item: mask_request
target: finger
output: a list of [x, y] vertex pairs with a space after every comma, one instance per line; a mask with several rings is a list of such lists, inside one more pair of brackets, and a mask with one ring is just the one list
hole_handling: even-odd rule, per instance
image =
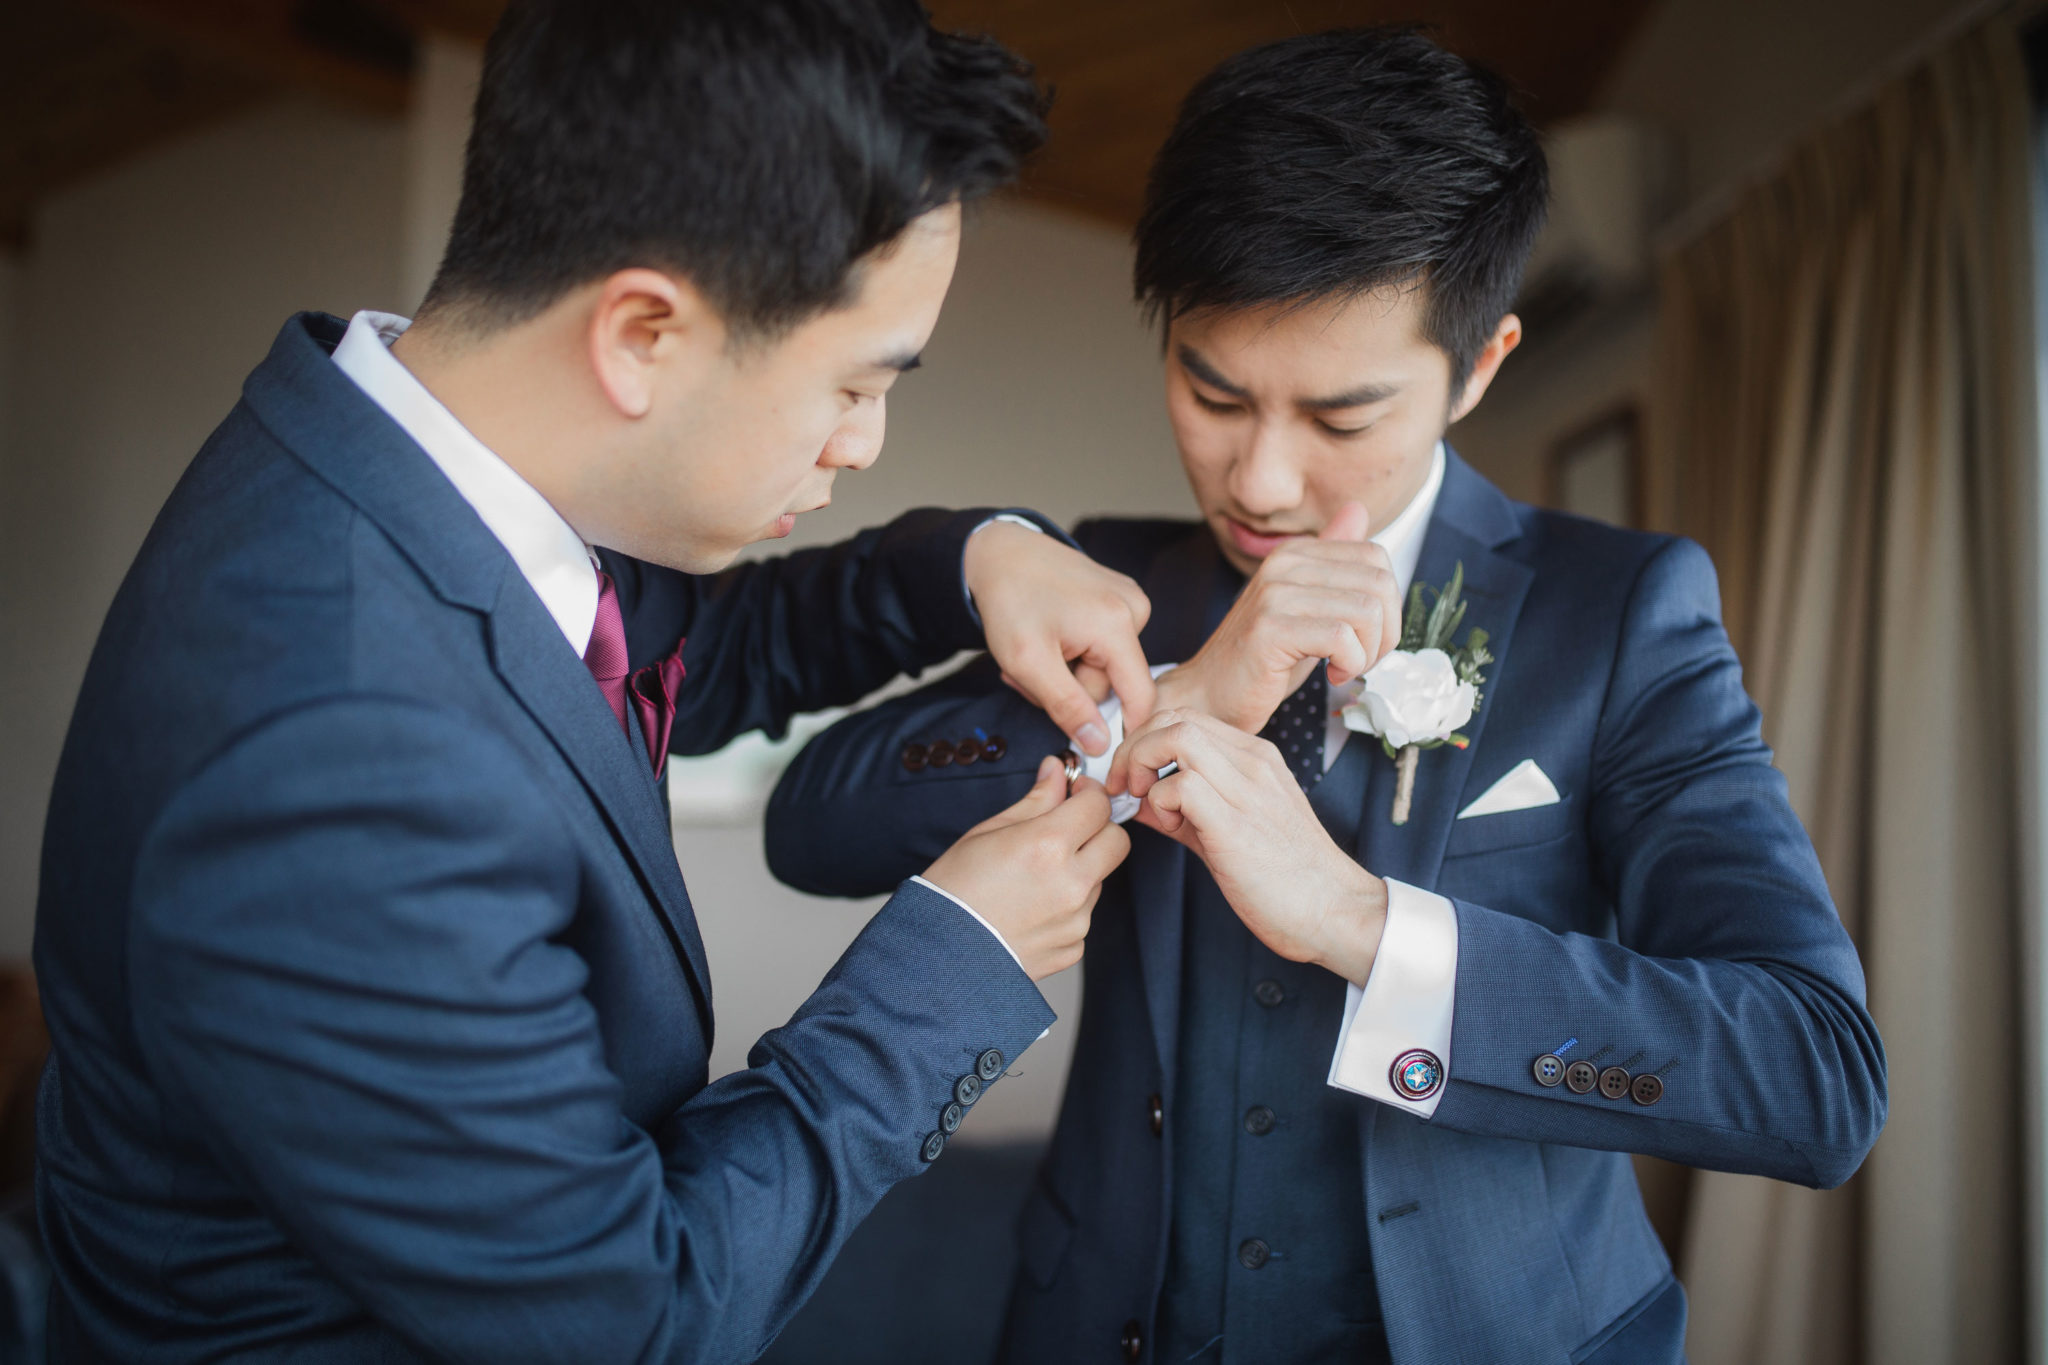
[[1132, 618], [1135, 629], [1141, 631], [1148, 622], [1151, 614], [1152, 607], [1148, 596], [1133, 578], [1120, 574], [1115, 576], [1113, 586], [1123, 601]]
[[1156, 701], [1156, 687], [1137, 635], [1133, 633], [1113, 636], [1103, 641], [1087, 656], [1090, 663], [1104, 669], [1122, 707], [1125, 728], [1141, 723], [1150, 717]]
[[1242, 742], [1251, 739], [1219, 721], [1196, 713], [1180, 713], [1177, 723], [1150, 730], [1131, 743], [1129, 789], [1131, 794], [1144, 799], [1160, 780], [1157, 771], [1175, 763], [1184, 771], [1192, 769], [1207, 774], [1212, 782], [1224, 782], [1233, 787], [1257, 762], [1251, 751], [1241, 749]]
[[1362, 543], [1368, 539], [1370, 528], [1370, 514], [1363, 504], [1356, 501], [1351, 501], [1344, 504], [1333, 519], [1325, 527], [1317, 539], [1328, 542], [1341, 542]]
[[1229, 807], [1200, 773], [1183, 770], [1161, 781], [1148, 796], [1145, 808], [1154, 812], [1158, 822], [1155, 827], [1192, 849], [1200, 849], [1200, 832], [1205, 823], [1212, 823]]
[[1008, 672], [1014, 676], [1016, 688], [1034, 702], [1086, 754], [1097, 757], [1108, 750], [1108, 731], [1098, 706], [1072, 672], [1065, 658], [1056, 650], [1041, 648], [1027, 650], [1011, 661]]
[[970, 835], [990, 832], [1045, 815], [1056, 809], [1068, 797], [1064, 763], [1058, 756], [1047, 756], [1041, 760], [1033, 786], [1018, 802], [985, 820], [969, 831]]
[[1093, 700], [1099, 705], [1106, 700], [1113, 690], [1111, 680], [1108, 673], [1094, 664], [1084, 661], [1074, 664], [1072, 670], [1076, 679]]
[[1084, 778], [1075, 782], [1072, 792], [1058, 807], [1041, 817], [1047, 828], [1057, 836], [1063, 848], [1072, 851], [1077, 850], [1110, 822], [1111, 809], [1108, 794], [1101, 784], [1091, 779]]
[[1083, 873], [1098, 883], [1116, 870], [1128, 855], [1131, 844], [1130, 837], [1122, 826], [1111, 823], [1095, 833], [1079, 850], [1077, 863]]

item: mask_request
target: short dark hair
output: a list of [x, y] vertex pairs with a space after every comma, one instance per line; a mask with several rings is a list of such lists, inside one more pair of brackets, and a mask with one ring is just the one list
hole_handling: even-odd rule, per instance
[[650, 266], [685, 275], [712, 300], [738, 335], [772, 335], [848, 300], [856, 265], [934, 207], [978, 197], [1012, 180], [1044, 138], [1045, 99], [1025, 61], [993, 41], [937, 32], [918, 0], [513, 0], [488, 42], [452, 236], [423, 311], [447, 309], [489, 328], [530, 319], [573, 288], [629, 267]]
[[1451, 360], [1454, 398], [1498, 323], [1511, 307], [1548, 203], [1548, 172], [1540, 141], [1500, 79], [1439, 47], [1416, 28], [1401, 25], [1297, 36], [1248, 51], [1225, 62], [1192, 90], [1154, 165], [1136, 238], [1135, 292], [1151, 318], [1164, 324], [1193, 311], [1314, 302], [1394, 286], [1426, 287], [1425, 333]]

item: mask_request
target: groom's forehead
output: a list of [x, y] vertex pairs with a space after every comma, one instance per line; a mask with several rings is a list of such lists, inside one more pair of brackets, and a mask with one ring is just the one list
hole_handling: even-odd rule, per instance
[[1391, 387], [1419, 356], [1435, 348], [1422, 329], [1423, 311], [1418, 289], [1390, 297], [1385, 293], [1339, 297], [1317, 302], [1210, 310], [1175, 322], [1168, 339], [1168, 353], [1198, 380], [1226, 391], [1254, 384], [1284, 382], [1326, 400], [1355, 394], [1354, 403], [1377, 401], [1373, 390]]

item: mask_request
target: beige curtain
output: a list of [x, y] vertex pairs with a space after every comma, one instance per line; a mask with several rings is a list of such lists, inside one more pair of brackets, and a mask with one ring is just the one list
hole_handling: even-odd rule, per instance
[[1890, 1121], [1866, 1168], [1841, 1190], [1819, 1193], [1749, 1177], [1697, 1172], [1685, 1190], [1651, 1182], [1652, 1202], [1683, 1201], [1680, 1269], [1693, 1299], [1689, 1350], [1696, 1365], [1862, 1361], [1970, 1365], [2017, 1360], [2023, 1350], [2019, 762], [2025, 554], [2023, 498], [2031, 494], [2034, 442], [2029, 99], [2017, 38], [2001, 19], [1881, 90], [1867, 108], [1811, 138], [1721, 221], [1665, 258], [1648, 467], [1654, 517], [1706, 544], [1721, 570], [1728, 621], [1779, 760], [1862, 958], [1889, 1057]]

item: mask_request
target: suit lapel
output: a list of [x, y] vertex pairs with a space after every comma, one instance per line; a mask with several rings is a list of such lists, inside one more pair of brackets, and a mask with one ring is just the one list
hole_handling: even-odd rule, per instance
[[673, 945], [692, 977], [708, 1044], [712, 1027], [710, 976], [702, 942], [680, 871], [644, 745], [637, 750], [553, 621], [522, 578], [510, 574], [490, 617], [493, 663], [500, 676], [586, 785], [634, 864], [647, 893], [658, 909]]
[[[1463, 629], [1480, 628], [1489, 632], [1488, 648], [1496, 657], [1486, 670], [1489, 681], [1500, 677], [1513, 641], [1515, 626], [1534, 574], [1528, 566], [1497, 551], [1520, 535], [1520, 524], [1511, 503], [1453, 453], [1417, 568], [1416, 581], [1442, 587], [1461, 563], [1469, 606]], [[1421, 754], [1409, 823], [1399, 827], [1390, 822], [1397, 768], [1368, 736], [1360, 740], [1376, 745], [1355, 852], [1360, 862], [1376, 875], [1423, 888], [1434, 886], [1457, 811], [1464, 805], [1464, 792], [1493, 705], [1483, 698], [1481, 707], [1462, 731], [1472, 742], [1462, 750], [1447, 745]]]
[[634, 865], [693, 983], [708, 1045], [711, 1031], [710, 974], [643, 746], [636, 753], [583, 666], [496, 538], [414, 441], [334, 365], [330, 354], [347, 327], [339, 318], [303, 313], [286, 322], [269, 356], [245, 385], [244, 398], [260, 422], [296, 457], [380, 527], [443, 602], [483, 614], [489, 621], [493, 668], [587, 786]]
[[[1180, 844], [1151, 830], [1134, 826], [1127, 868], [1134, 901], [1135, 931], [1147, 1004], [1160, 1061], [1164, 1096], [1171, 1101], [1176, 1067], [1181, 980], [1187, 852]], [[1207, 526], [1196, 526], [1189, 536], [1170, 544], [1156, 556], [1141, 584], [1156, 608], [1141, 638], [1148, 660], [1176, 663], [1192, 656], [1209, 634], [1209, 617], [1224, 565]]]

